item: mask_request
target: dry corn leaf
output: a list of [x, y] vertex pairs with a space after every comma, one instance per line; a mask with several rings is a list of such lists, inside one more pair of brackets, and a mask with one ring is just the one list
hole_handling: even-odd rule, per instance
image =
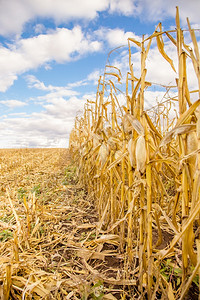
[[141, 48], [141, 42], [138, 41], [132, 38], [128, 38], [128, 40], [134, 43], [139, 47]]
[[187, 123], [187, 122], [190, 117], [195, 111], [200, 104], [200, 99], [197, 100], [197, 101], [192, 104], [193, 105], [189, 107], [189, 109], [184, 112], [177, 121], [176, 126], [176, 127], [185, 123]]
[[187, 154], [191, 154], [190, 153], [197, 150], [198, 148], [198, 141], [196, 132], [190, 132], [189, 134], [188, 132], [187, 139]]
[[190, 33], [194, 47], [194, 51], [196, 56], [196, 60], [198, 63], [199, 65], [200, 61], [200, 58], [199, 49], [197, 41], [195, 34], [194, 29], [191, 28], [190, 23], [188, 18], [187, 17], [187, 22]]
[[157, 208], [158, 211], [159, 209], [162, 213], [162, 214], [167, 222], [169, 226], [174, 232], [175, 234], [179, 234], [179, 232], [172, 222], [171, 220], [167, 215], [163, 209], [156, 203], [155, 204], [154, 202], [153, 207]]
[[144, 112], [144, 115], [146, 119], [149, 126], [153, 132], [155, 132], [156, 135], [161, 139], [162, 139], [162, 135], [161, 134], [156, 128], [152, 122], [150, 118], [146, 112]]
[[179, 135], [185, 134], [190, 132], [194, 130], [195, 130], [196, 126], [195, 124], [183, 124], [185, 125], [180, 125], [176, 127], [174, 127], [171, 131], [167, 133], [163, 139], [161, 141], [159, 147], [162, 147], [171, 142], [174, 137], [174, 136]]
[[108, 144], [112, 150], [115, 150], [118, 142], [120, 141], [112, 137], [109, 137], [109, 139], [107, 141]]
[[16, 220], [17, 226], [17, 230], [18, 234], [20, 234], [22, 230], [20, 221], [17, 213], [15, 208], [13, 204], [13, 202], [10, 196], [9, 190], [7, 189], [6, 188], [7, 194], [7, 195], [9, 202], [10, 205]]
[[168, 255], [172, 250], [176, 244], [180, 239], [185, 232], [188, 228], [193, 222], [200, 210], [200, 202], [198, 202], [192, 210], [188, 218], [183, 227], [181, 232], [174, 237], [170, 245], [170, 248], [165, 251], [161, 252], [162, 258], [162, 259]]
[[102, 118], [103, 120], [102, 116], [99, 116], [97, 123], [93, 125], [97, 125], [94, 127], [94, 133], [96, 133], [96, 132], [99, 128], [102, 122]]
[[110, 75], [114, 76], [118, 79], [118, 83], [121, 83], [121, 76], [119, 74], [112, 72], [106, 72], [105, 75]]
[[197, 120], [196, 129], [197, 139], [200, 140], [200, 113], [198, 113], [197, 116]]
[[169, 58], [169, 57], [166, 53], [164, 49], [164, 45], [163, 41], [162, 41], [160, 36], [158, 36], [156, 37], [158, 49], [162, 56], [164, 57], [166, 61], [168, 61], [174, 71], [175, 72], [176, 72], [173, 62], [173, 60]]
[[94, 240], [96, 244], [97, 243], [108, 243], [116, 245], [118, 245], [119, 241], [119, 237], [118, 235], [110, 234], [105, 234], [107, 235], [102, 235], [98, 238]]
[[167, 32], [165, 32], [167, 36], [172, 42], [175, 46], [177, 46], [177, 42], [176, 41], [172, 36], [173, 35], [169, 34], [169, 32], [165, 31]]
[[4, 296], [3, 289], [3, 285], [0, 285], [0, 299], [4, 300], [5, 299]]
[[73, 295], [74, 297], [74, 291], [70, 291], [72, 292], [68, 293], [67, 297], [66, 295], [66, 300], [72, 299], [71, 298]]
[[142, 125], [139, 121], [140, 120], [138, 120], [131, 115], [129, 114], [126, 115], [126, 116], [134, 130], [136, 130], [136, 131], [139, 135], [143, 135], [144, 133], [144, 129]]
[[132, 129], [132, 127], [127, 117], [128, 113], [127, 115], [126, 113], [122, 119], [122, 124], [124, 132], [127, 133], [131, 131]]
[[118, 67], [110, 65], [107, 65], [104, 67], [109, 68], [113, 68], [119, 72], [120, 77], [122, 77], [121, 71]]
[[106, 300], [106, 299], [109, 300], [117, 300], [117, 298], [110, 293], [105, 295], [102, 297]]
[[95, 148], [99, 145], [100, 141], [100, 139], [101, 139], [99, 135], [95, 134], [93, 134], [93, 147], [95, 147]]
[[168, 299], [171, 300], [175, 300], [175, 297], [173, 291], [171, 282], [170, 281], [168, 288], [168, 294], [167, 292], [168, 296]]
[[[118, 164], [119, 164], [122, 159], [127, 156], [128, 152], [128, 151], [125, 152], [121, 154], [123, 155], [120, 156], [113, 162], [107, 167], [106, 171], [108, 171]], [[118, 154], [120, 154], [119, 152]]]

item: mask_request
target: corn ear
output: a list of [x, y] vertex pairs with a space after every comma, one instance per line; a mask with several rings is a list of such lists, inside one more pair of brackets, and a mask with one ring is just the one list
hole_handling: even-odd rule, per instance
[[109, 155], [109, 150], [108, 145], [107, 145], [103, 143], [100, 148], [99, 151], [99, 158], [101, 165], [102, 168], [106, 162], [107, 159]]
[[137, 139], [136, 146], [136, 151], [135, 149], [136, 155], [136, 163], [137, 171], [141, 171], [139, 172], [144, 173], [146, 164], [146, 144], [144, 136], [142, 135]]
[[135, 167], [136, 160], [135, 159], [135, 140], [134, 142], [133, 138], [131, 138], [128, 143], [127, 148], [129, 154], [129, 158], [130, 162], [132, 168]]

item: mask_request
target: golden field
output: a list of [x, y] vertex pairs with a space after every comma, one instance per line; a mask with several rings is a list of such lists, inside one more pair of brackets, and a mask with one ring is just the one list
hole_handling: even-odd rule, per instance
[[[38, 149], [0, 150], [1, 181], [0, 202], [0, 283], [0, 298], [5, 299], [162, 299], [199, 299], [200, 251], [200, 75], [200, 56], [196, 33], [187, 18], [188, 29], [181, 30], [178, 6], [176, 12], [176, 30], [164, 31], [160, 22], [151, 36], [144, 36], [140, 42], [132, 38], [128, 39], [127, 56], [128, 71], [124, 78], [120, 68], [109, 64], [110, 56], [120, 48], [110, 51], [103, 76], [99, 78], [96, 95], [96, 99], [87, 100], [82, 115], [77, 115], [73, 129], [70, 135], [69, 149]], [[151, 44], [156, 42], [158, 51], [163, 59], [174, 73], [174, 85], [160, 85], [146, 80], [148, 62], [151, 58]], [[145, 108], [148, 89], [166, 91], [160, 103], [155, 98], [153, 107]], [[192, 66], [199, 89], [192, 90], [187, 82], [190, 75], [188, 66]], [[135, 46], [139, 50], [141, 71], [139, 76], [134, 73], [134, 62]], [[177, 56], [172, 58], [166, 51], [170, 43]], [[125, 104], [120, 106], [120, 100], [124, 96]]]

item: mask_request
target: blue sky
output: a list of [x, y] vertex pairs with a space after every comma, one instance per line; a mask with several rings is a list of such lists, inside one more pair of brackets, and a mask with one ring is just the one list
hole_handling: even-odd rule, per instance
[[[147, 35], [152, 34], [157, 24], [161, 21], [165, 30], [175, 29], [175, 6], [179, 5], [182, 28], [186, 28], [186, 17], [189, 17], [193, 27], [200, 28], [200, 0], [182, 0], [176, 1], [148, 0], [27, 0], [0, 0], [0, 144], [0, 148], [31, 147], [67, 147], [69, 135], [76, 115], [83, 107], [86, 99], [93, 99], [96, 92], [97, 80], [103, 73], [109, 51], [117, 47], [125, 45], [110, 56], [111, 63], [121, 68], [122, 72], [127, 73], [127, 38], [131, 37], [141, 41], [142, 34]], [[150, 70], [148, 76], [153, 82], [170, 84], [174, 82], [175, 75], [162, 60], [156, 48], [156, 44], [152, 43], [151, 57], [148, 62]], [[155, 88], [146, 93], [147, 106], [155, 104], [155, 100], [163, 96], [163, 91]], [[136, 70], [139, 75], [139, 50], [133, 47], [133, 64]], [[193, 89], [197, 88], [196, 80], [193, 76], [191, 70], [190, 87]], [[168, 42], [165, 49], [174, 57], [174, 50]], [[124, 101], [123, 96], [119, 101]]]

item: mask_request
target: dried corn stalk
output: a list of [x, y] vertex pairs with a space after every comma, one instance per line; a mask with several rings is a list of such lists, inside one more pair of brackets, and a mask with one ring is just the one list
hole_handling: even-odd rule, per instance
[[[127, 73], [125, 83], [126, 105], [119, 107], [117, 83], [124, 82], [119, 68], [112, 66], [107, 66], [103, 77], [99, 78], [96, 100], [94, 104], [95, 118], [88, 119], [88, 112], [84, 112], [84, 119], [76, 120], [75, 127], [71, 134], [70, 145], [76, 158], [81, 164], [81, 180], [91, 187], [96, 198], [96, 203], [104, 229], [119, 236], [119, 251], [127, 253], [130, 267], [135, 263], [138, 267], [134, 274], [139, 281], [138, 293], [144, 297], [143, 287], [146, 287], [148, 298], [155, 297], [159, 288], [168, 297], [179, 299], [181, 295], [177, 285], [168, 284], [161, 273], [153, 279], [154, 270], [161, 267], [160, 263], [165, 264], [165, 258], [171, 255], [172, 249], [176, 254], [173, 259], [179, 267], [181, 260], [176, 258], [181, 255], [183, 271], [181, 282], [185, 294], [191, 284], [191, 278], [195, 275], [191, 271], [191, 265], [197, 266], [197, 254], [194, 246], [198, 236], [193, 229], [199, 224], [200, 206], [200, 116], [199, 110], [200, 100], [196, 99], [192, 104], [190, 97], [190, 92], [187, 80], [186, 62], [191, 59], [198, 82], [200, 87], [199, 49], [195, 34], [188, 20], [188, 25], [194, 50], [185, 43], [184, 32], [180, 27], [179, 12], [177, 7], [176, 16], [176, 30], [164, 33], [160, 22], [152, 35], [139, 42], [129, 37], [128, 44], [129, 69]], [[144, 81], [147, 73], [146, 61], [151, 50], [152, 40], [156, 40], [158, 49], [164, 60], [168, 62], [168, 67], [175, 71], [174, 63], [166, 51], [163, 34], [177, 51], [178, 65], [177, 96], [169, 97], [159, 104], [145, 111], [145, 93], [147, 88], [154, 84]], [[131, 42], [140, 48], [141, 56], [141, 73], [139, 78], [135, 78], [131, 50]], [[87, 148], [84, 165], [78, 156], [78, 147], [82, 149]], [[178, 102], [178, 113], [171, 119], [170, 114], [176, 106]], [[166, 84], [166, 96], [169, 92], [171, 87]], [[154, 241], [158, 232], [159, 238]], [[93, 146], [96, 150], [90, 150]]]

